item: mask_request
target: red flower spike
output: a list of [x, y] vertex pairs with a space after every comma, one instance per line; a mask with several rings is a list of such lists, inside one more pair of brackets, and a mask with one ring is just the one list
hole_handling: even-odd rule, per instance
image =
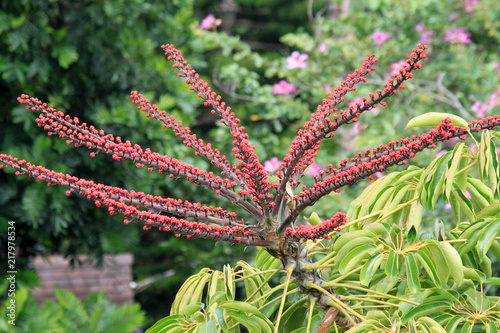
[[[378, 97], [375, 99], [373, 94], [369, 95], [372, 101], [371, 103], [367, 103], [363, 106], [356, 106], [355, 112], [348, 113], [342, 110], [337, 112], [343, 117], [341, 119], [334, 113], [332, 117], [333, 121], [329, 119], [331, 113], [336, 107], [338, 103], [338, 98], [343, 101], [345, 95], [355, 83], [367, 81], [363, 76], [367, 74], [367, 69], [375, 70], [372, 66], [377, 61], [371, 53], [361, 65], [359, 69], [348, 75], [346, 80], [342, 82], [340, 86], [336, 87], [333, 94], [329, 94], [328, 100], [323, 100], [323, 104], [318, 106], [316, 113], [312, 114], [310, 119], [298, 133], [297, 137], [292, 142], [290, 153], [286, 155], [281, 166], [284, 176], [276, 196], [275, 202], [278, 203], [282, 201], [285, 194], [285, 184], [290, 181], [292, 188], [296, 187], [303, 171], [312, 164], [317, 150], [321, 148], [321, 143], [324, 138], [328, 137], [331, 132], [335, 131], [344, 124], [350, 123], [364, 112], [373, 108], [373, 106], [380, 103], [385, 107], [386, 103], [382, 101], [394, 94], [394, 93], [408, 77], [404, 76], [396, 81], [389, 79], [389, 84], [385, 84], [386, 91], [377, 90]], [[412, 71], [421, 67], [418, 62], [422, 59], [422, 53], [419, 54], [409, 60], [408, 65], [405, 65], [404, 72], [408, 74]], [[279, 205], [276, 205], [272, 213], [274, 215], [278, 214]], [[280, 229], [282, 232], [286, 226]]]
[[[256, 220], [255, 224], [239, 219], [234, 212], [174, 198], [166, 198], [110, 186], [56, 172], [4, 154], [0, 154], [0, 169], [6, 166], [15, 169], [16, 176], [25, 173], [32, 177], [47, 182], [47, 186], [58, 185], [68, 187], [67, 195], [76, 190], [97, 206], [106, 208], [111, 215], [119, 214], [125, 216], [124, 225], [134, 221], [142, 224], [145, 230], [155, 227], [164, 231], [172, 231], [177, 237], [200, 238], [267, 247], [276, 251], [286, 247], [285, 242], [330, 239], [330, 232], [339, 231], [346, 221], [346, 215], [340, 212], [316, 226], [291, 227], [303, 210], [331, 192], [338, 193], [342, 187], [352, 184], [363, 178], [373, 179], [373, 174], [396, 164], [403, 164], [422, 150], [436, 147], [436, 143], [455, 137], [465, 139], [467, 129], [454, 126], [450, 119], [443, 119], [440, 125], [426, 133], [391, 142], [360, 152], [351, 159], [345, 159], [337, 165], [330, 164], [315, 175], [313, 186], [299, 186], [307, 168], [314, 162], [323, 139], [334, 137], [334, 132], [343, 125], [353, 123], [378, 104], [385, 106], [388, 98], [404, 87], [403, 82], [413, 77], [413, 71], [421, 68], [419, 61], [425, 58], [426, 45], [418, 45], [402, 67], [385, 85], [345, 110], [337, 106], [345, 101], [348, 92], [356, 90], [355, 84], [366, 82], [365, 75], [374, 70], [375, 58], [370, 54], [363, 63], [324, 99], [297, 134], [283, 160], [281, 170], [276, 173], [279, 183], [271, 184], [240, 121], [222, 99], [206, 84], [172, 45], [164, 45], [165, 54], [186, 82], [228, 129], [233, 137], [233, 152], [239, 161], [233, 164], [219, 151], [193, 134], [190, 129], [156, 106], [136, 91], [131, 92], [130, 99], [147, 118], [159, 121], [198, 156], [203, 156], [218, 170], [218, 174], [200, 169], [114, 136], [47, 106], [37, 99], [24, 94], [17, 99], [29, 110], [41, 113], [36, 120], [39, 127], [79, 147], [90, 149], [92, 158], [98, 151], [109, 155], [115, 160], [130, 160], [139, 168], [146, 167], [150, 172], [157, 171], [173, 178], [184, 178], [229, 200], [252, 215]], [[494, 128], [500, 124], [500, 115], [468, 123], [472, 132]], [[298, 186], [302, 191], [293, 192]]]
[[[237, 126], [241, 119], [236, 118], [230, 107], [225, 108], [225, 102], [221, 102], [221, 96], [217, 96], [201, 79], [197, 79], [198, 75], [195, 70], [187, 71], [183, 70], [181, 76], [186, 77], [186, 83], [190, 85], [207, 104], [214, 106], [213, 114], [217, 114], [221, 118], [220, 122], [231, 128], [230, 131], [235, 140], [235, 148], [233, 151], [236, 157], [242, 161], [238, 168], [248, 177], [245, 177], [249, 189], [269, 191], [271, 186], [268, 176], [254, 151], [255, 147], [249, 144], [248, 139], [248, 135], [244, 133], [244, 127]], [[173, 60], [178, 65], [173, 68], [182, 69], [186, 63], [179, 50], [175, 49], [172, 44], [162, 45], [168, 60]], [[260, 209], [268, 209], [270, 200], [261, 199], [253, 202], [259, 203]], [[253, 174], [250, 173], [251, 169], [255, 171]], [[250, 196], [253, 196], [252, 191], [250, 191]]]

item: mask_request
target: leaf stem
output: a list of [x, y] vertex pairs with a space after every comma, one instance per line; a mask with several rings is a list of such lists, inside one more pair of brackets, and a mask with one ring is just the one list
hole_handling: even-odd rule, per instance
[[288, 268], [287, 266], [287, 275], [284, 287], [284, 291], [281, 302], [275, 326], [274, 333], [278, 333], [280, 320], [281, 320], [281, 316], [285, 302], [286, 298], [286, 291], [287, 291], [291, 276], [292, 272], [293, 272], [294, 268], [293, 266], [289, 266]]

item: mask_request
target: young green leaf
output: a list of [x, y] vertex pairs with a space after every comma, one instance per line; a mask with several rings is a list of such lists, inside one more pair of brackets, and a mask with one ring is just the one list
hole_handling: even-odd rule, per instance
[[440, 311], [448, 309], [451, 307], [452, 303], [450, 300], [444, 299], [434, 300], [429, 302], [425, 302], [421, 304], [416, 306], [405, 314], [402, 318], [403, 323], [407, 323], [409, 319], [418, 319], [422, 317], [427, 315], [431, 315], [436, 316]]
[[419, 279], [419, 270], [414, 256], [410, 253], [405, 256], [406, 262], [406, 269], [407, 281], [408, 287], [411, 293], [416, 293], [420, 290], [421, 286]]
[[431, 279], [437, 287], [441, 287], [442, 283], [437, 272], [437, 271], [436, 267], [434, 263], [424, 251], [419, 251], [415, 254], [420, 263], [423, 267]]
[[350, 250], [348, 254], [343, 258], [339, 265], [339, 273], [344, 274], [349, 271], [356, 267], [359, 262], [367, 257], [372, 254], [376, 247], [374, 244], [360, 244]]
[[391, 250], [388, 255], [387, 261], [384, 263], [386, 264], [385, 269], [385, 274], [388, 276], [393, 277], [399, 274], [398, 258], [398, 254], [395, 251]]
[[445, 259], [451, 275], [457, 285], [459, 286], [462, 284], [464, 276], [463, 270], [463, 266], [461, 258], [459, 254], [452, 245], [445, 241], [443, 241], [438, 243], [438, 246], [442, 253]]
[[360, 281], [361, 285], [368, 286], [373, 276], [379, 267], [382, 262], [385, 256], [381, 253], [378, 254], [370, 258], [363, 266], [360, 273]]
[[490, 248], [492, 244], [496, 239], [497, 236], [500, 232], [500, 220], [494, 220], [489, 222], [487, 226], [482, 229], [479, 233], [476, 245], [476, 249], [480, 257], [484, 257]]
[[312, 225], [317, 225], [321, 223], [321, 220], [316, 212], [312, 212], [309, 218], [305, 218], [306, 222], [307, 221]]
[[412, 118], [407, 124], [406, 128], [414, 128], [430, 126], [434, 127], [439, 125], [442, 121], [442, 120], [446, 118], [450, 118], [455, 126], [459, 126], [461, 127], [468, 128], [468, 122], [464, 119], [460, 117], [453, 114], [432, 112], [429, 112], [422, 115]]

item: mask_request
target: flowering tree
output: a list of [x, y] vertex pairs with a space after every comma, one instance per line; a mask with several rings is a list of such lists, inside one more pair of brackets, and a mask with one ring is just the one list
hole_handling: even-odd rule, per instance
[[[395, 165], [403, 165], [418, 153], [453, 138], [465, 139], [471, 133], [493, 129], [500, 123], [500, 115], [469, 122], [453, 115], [431, 114], [413, 119], [408, 127], [434, 126], [432, 130], [362, 151], [350, 159], [320, 167], [313, 163], [324, 140], [332, 139], [341, 126], [355, 123], [365, 113], [387, 105], [387, 99], [405, 88], [404, 82], [413, 77], [413, 72], [421, 68], [427, 46], [419, 44], [381, 88], [344, 108], [339, 107], [375, 67], [375, 56], [370, 54], [358, 68], [329, 93], [293, 139], [289, 151], [282, 159], [263, 164], [259, 159], [245, 129], [230, 108], [200, 77], [173, 45], [161, 46], [178, 73], [231, 134], [235, 162], [193, 134], [190, 129], [134, 90], [129, 97], [147, 117], [159, 121], [165, 129], [172, 130], [195, 155], [206, 158], [215, 170], [204, 170], [105, 132], [50, 107], [36, 98], [23, 94], [17, 100], [29, 110], [40, 113], [36, 121], [49, 134], [66, 139], [66, 143], [92, 150], [91, 157], [103, 152], [118, 161], [129, 160], [137, 166], [175, 178], [183, 178], [228, 200], [239, 212], [174, 198], [167, 198], [98, 183], [48, 169], [6, 154], [0, 154], [0, 166], [14, 169], [16, 175], [27, 174], [51, 185], [68, 187], [67, 195], [76, 192], [113, 214], [123, 215], [125, 225], [136, 220], [147, 230], [154, 227], [190, 239], [202, 238], [261, 247], [255, 268], [241, 260], [234, 269], [228, 266], [221, 272], [206, 269], [188, 279], [181, 289], [172, 307], [171, 316], [160, 321], [149, 331], [235, 331], [241, 324], [252, 332], [309, 331], [347, 330], [351, 331], [409, 329], [435, 330], [479, 325], [492, 332], [499, 320], [500, 300], [483, 295], [482, 283], [499, 283], [492, 275], [486, 254], [491, 249], [498, 258], [500, 245], [496, 239], [500, 226], [497, 219], [499, 164], [491, 134], [486, 131], [472, 156], [462, 142], [453, 151], [439, 157], [426, 169], [413, 168], [378, 180], [357, 200], [352, 203], [348, 213], [338, 212], [322, 222], [313, 213], [308, 224], [299, 225], [299, 216], [323, 197]], [[424, 205], [432, 209], [441, 194], [449, 199], [458, 222], [462, 210], [470, 222], [446, 234], [440, 228], [431, 238], [418, 230]], [[468, 176], [468, 170], [477, 163], [482, 179], [490, 179], [491, 189]], [[238, 301], [234, 285], [241, 280], [245, 285], [245, 302]], [[288, 62], [301, 69], [307, 58], [297, 52]], [[314, 185], [302, 185], [302, 178], [313, 166]], [[481, 303], [470, 304], [470, 293], [480, 294]], [[471, 320], [468, 315], [472, 305], [479, 314]], [[431, 311], [443, 314], [439, 320], [427, 316]], [[274, 276], [283, 271], [287, 274], [277, 283]], [[252, 218], [248, 221], [239, 217], [242, 211]], [[277, 170], [275, 182], [267, 172]], [[472, 199], [464, 198], [466, 188]], [[481, 209], [475, 211], [471, 201]], [[201, 303], [204, 292], [207, 300]]]

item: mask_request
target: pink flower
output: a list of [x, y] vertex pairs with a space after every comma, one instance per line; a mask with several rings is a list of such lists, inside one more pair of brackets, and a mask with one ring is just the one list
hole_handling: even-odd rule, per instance
[[496, 89], [498, 90], [493, 91], [489, 98], [488, 104], [490, 107], [494, 107], [500, 105], [500, 89]]
[[320, 53], [322, 53], [326, 51], [326, 44], [324, 43], [322, 43], [319, 47], [318, 49]]
[[264, 170], [270, 173], [273, 173], [277, 171], [280, 167], [283, 162], [278, 159], [277, 157], [273, 157], [271, 160], [266, 160], [264, 163]]
[[294, 86], [293, 83], [290, 83], [285, 80], [282, 80], [275, 84], [273, 84], [273, 94], [275, 95], [279, 94], [283, 94], [285, 95], [291, 93], [297, 92], [297, 91]]
[[436, 158], [441, 156], [448, 152], [447, 150], [442, 150], [438, 152], [435, 154], [435, 156]]
[[463, 0], [463, 4], [465, 12], [470, 13], [472, 13], [474, 9], [473, 10], [473, 6], [477, 5], [480, 2], [477, 0]]
[[218, 26], [221, 25], [222, 21], [221, 19], [215, 19], [214, 15], [212, 14], [208, 14], [202, 21], [200, 27], [200, 29], [208, 29], [206, 30], [214, 29]]
[[319, 175], [320, 170], [323, 168], [322, 166], [316, 163], [313, 163], [307, 170], [306, 175], [310, 175], [315, 176]]
[[305, 62], [308, 58], [308, 54], [300, 54], [298, 51], [294, 51], [291, 56], [287, 57], [287, 69], [290, 70], [296, 68], [301, 68], [301, 69], [305, 68]]
[[420, 23], [416, 24], [414, 28], [415, 30], [420, 32], [424, 31], [424, 24]]
[[431, 44], [433, 40], [432, 37], [434, 36], [435, 32], [432, 30], [427, 30], [421, 33], [420, 42], [422, 44]]
[[444, 42], [448, 42], [452, 44], [470, 44], [471, 42], [471, 33], [468, 33], [464, 31], [464, 27], [451, 27], [446, 31], [444, 39], [443, 38]]
[[471, 110], [475, 112], [477, 116], [477, 117], [482, 118], [484, 117], [486, 112], [488, 108], [488, 104], [477, 101], [471, 106]]
[[421, 33], [420, 42], [422, 44], [430, 44], [432, 41], [432, 37], [434, 36], [435, 32], [432, 30], [425, 30], [424, 24], [420, 23], [416, 25], [415, 26], [415, 30]]
[[376, 31], [370, 36], [377, 46], [381, 46], [383, 43], [389, 39], [390, 35], [389, 33], [382, 31]]

